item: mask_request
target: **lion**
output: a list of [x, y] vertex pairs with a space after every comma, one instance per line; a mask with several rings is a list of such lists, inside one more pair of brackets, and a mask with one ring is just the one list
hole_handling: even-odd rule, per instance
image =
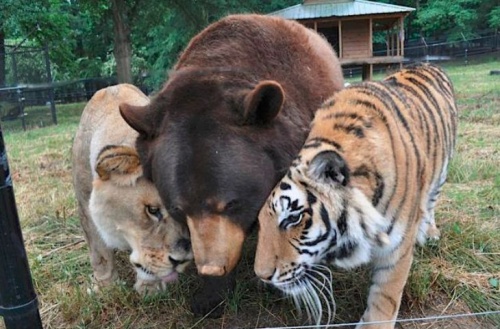
[[137, 88], [128, 84], [122, 84], [99, 90], [90, 100], [83, 111], [72, 149], [73, 183], [77, 201], [80, 220], [89, 249], [94, 278], [98, 286], [106, 286], [118, 278], [114, 262], [114, 249], [131, 251], [129, 258], [135, 269], [137, 277], [134, 287], [138, 292], [143, 294], [149, 291], [165, 289], [167, 282], [176, 281], [179, 272], [183, 272], [193, 258], [188, 230], [169, 216], [154, 185], [143, 176], [143, 170], [135, 146], [135, 141], [138, 134], [124, 122], [119, 112], [119, 104], [125, 102], [140, 105], [148, 105], [150, 99]]

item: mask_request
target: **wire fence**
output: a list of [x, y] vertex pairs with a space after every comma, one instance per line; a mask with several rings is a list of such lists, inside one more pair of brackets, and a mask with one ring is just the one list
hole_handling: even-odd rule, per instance
[[[5, 60], [6, 68], [6, 74], [4, 86], [0, 86], [0, 121], [19, 121], [24, 129], [28, 127], [43, 126], [57, 123], [56, 104], [83, 102], [88, 101], [97, 90], [117, 83], [116, 77], [98, 77], [56, 82], [52, 81], [48, 56], [48, 47], [43, 48], [23, 47], [12, 47], [6, 46]], [[500, 33], [496, 31], [485, 31], [478, 34], [476, 38], [448, 42], [443, 39], [427, 39], [423, 38], [405, 41], [405, 56], [404, 63], [423, 62], [434, 61], [439, 62], [451, 60], [463, 60], [464, 65], [467, 65], [470, 59], [476, 56], [500, 51]], [[348, 78], [362, 76], [362, 66], [343, 67], [344, 76]], [[383, 64], [374, 66], [374, 72], [384, 72], [395, 69], [399, 64]], [[374, 44], [374, 56], [386, 56], [386, 44]], [[138, 83], [138, 87], [148, 95], [152, 91], [142, 83]]]
[[[500, 311], [485, 311], [487, 312], [468, 313], [445, 315], [430, 316], [428, 317], [415, 318], [399, 319], [387, 321], [378, 321], [364, 322], [363, 325], [376, 325], [402, 323], [413, 323], [432, 322], [447, 321], [445, 320], [460, 319], [470, 317], [479, 317], [500, 315]], [[308, 329], [317, 328], [315, 329], [330, 328], [354, 327], [359, 323], [343, 323], [337, 324], [315, 325], [290, 326], [284, 327], [261, 327], [256, 329], [276, 329], [280, 328], [293, 329]]]
[[[464, 37], [462, 40], [452, 41], [447, 41], [443, 38], [437, 39], [427, 39], [423, 38], [410, 40], [406, 41], [404, 51], [404, 64], [419, 62], [430, 62], [463, 61], [463, 65], [468, 65], [471, 58], [500, 51], [500, 33], [497, 31], [486, 31], [478, 33], [477, 37], [468, 39]], [[344, 76], [349, 77], [356, 77], [361, 75], [362, 71], [361, 65], [343, 68]], [[373, 56], [387, 56], [386, 45], [382, 43], [374, 44]], [[385, 64], [375, 65], [375, 71], [384, 72], [388, 69], [392, 69], [400, 64], [395, 64], [389, 65]]]

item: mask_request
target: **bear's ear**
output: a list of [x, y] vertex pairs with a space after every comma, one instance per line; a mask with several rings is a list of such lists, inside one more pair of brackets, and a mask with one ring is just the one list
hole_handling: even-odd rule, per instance
[[100, 180], [105, 181], [109, 180], [117, 185], [124, 186], [133, 186], [141, 175], [142, 176], [143, 172], [138, 153], [134, 148], [122, 145], [106, 145], [100, 152], [97, 158], [95, 171], [97, 172]]
[[265, 80], [257, 84], [254, 89], [245, 96], [244, 103], [244, 116], [245, 122], [251, 124], [268, 123], [276, 117], [280, 111], [283, 105], [285, 97], [284, 92], [280, 84], [275, 81]]
[[349, 176], [350, 174], [349, 169], [344, 159], [335, 151], [322, 151], [315, 156], [310, 163], [309, 168], [309, 174], [313, 180], [323, 182], [328, 184], [335, 183], [345, 186], [349, 183]]
[[149, 105], [142, 106], [123, 103], [119, 105], [120, 113], [122, 117], [127, 123], [128, 125], [142, 135], [148, 137], [154, 136], [154, 132], [156, 129], [157, 121], [153, 112]]

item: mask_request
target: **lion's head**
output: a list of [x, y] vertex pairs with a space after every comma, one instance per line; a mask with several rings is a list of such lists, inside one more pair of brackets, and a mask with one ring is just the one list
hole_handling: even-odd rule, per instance
[[145, 283], [158, 281], [169, 282], [175, 280], [178, 272], [182, 272], [193, 257], [191, 250], [188, 230], [170, 218], [154, 185], [148, 180], [142, 176], [142, 170], [136, 150], [132, 147], [121, 145], [108, 145], [101, 150], [97, 158], [95, 170], [97, 174], [94, 179], [89, 204], [90, 213], [99, 233], [108, 247], [131, 251], [130, 260], [137, 272], [137, 278], [136, 289], [140, 290], [140, 286]]

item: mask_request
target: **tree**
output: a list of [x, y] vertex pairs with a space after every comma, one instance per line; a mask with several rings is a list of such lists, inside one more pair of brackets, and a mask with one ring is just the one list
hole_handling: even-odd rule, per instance
[[147, 42], [138, 47], [143, 57], [152, 65], [148, 81], [151, 86], [158, 87], [165, 81], [167, 71], [175, 62], [179, 55], [191, 38], [209, 24], [231, 13], [266, 13], [300, 3], [302, 0], [250, 0], [246, 1], [236, 0], [169, 0], [162, 2], [163, 7], [158, 8], [153, 14], [164, 13], [158, 17], [152, 19], [157, 24], [149, 24], [150, 16], [139, 21], [148, 21], [147, 25], [137, 26], [142, 35], [147, 35]]
[[130, 36], [130, 28], [127, 19], [127, 15], [125, 3], [125, 0], [111, 0], [111, 7], [113, 20], [114, 38], [114, 54], [116, 62], [117, 72], [117, 79], [119, 83], [132, 83], [131, 65], [132, 55], [132, 50]]
[[500, 7], [495, 7], [488, 15], [488, 22], [491, 28], [498, 29], [500, 29]]

